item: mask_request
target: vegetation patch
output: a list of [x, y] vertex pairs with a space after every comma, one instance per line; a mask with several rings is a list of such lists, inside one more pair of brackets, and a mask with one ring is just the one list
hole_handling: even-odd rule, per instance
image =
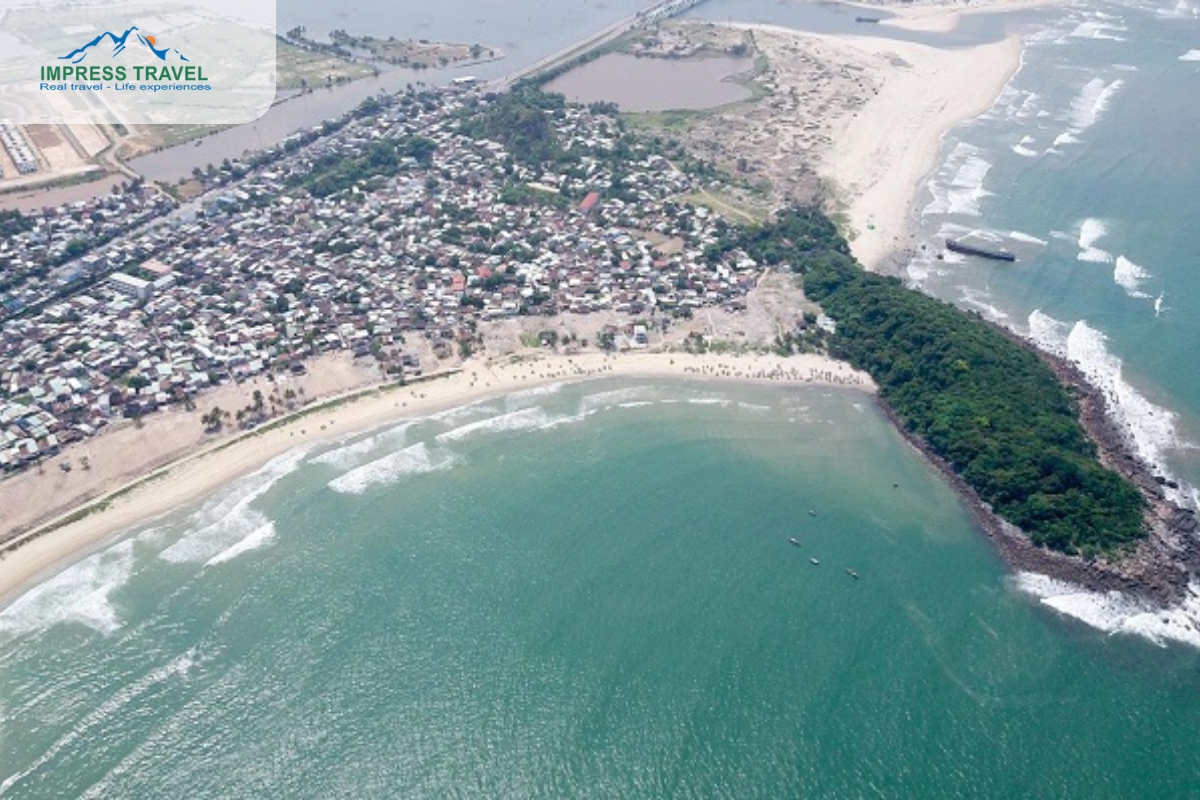
[[870, 374], [903, 426], [952, 467], [998, 514], [1027, 533], [1034, 542], [1066, 553], [1092, 555], [1117, 550], [1145, 536], [1143, 496], [1133, 485], [1099, 463], [1096, 448], [1079, 423], [1077, 406], [1047, 365], [1031, 352], [979, 317], [904, 286], [899, 280], [863, 271], [849, 253], [848, 245], [828, 218], [815, 209], [789, 209], [770, 224], [749, 228], [724, 245], [743, 248], [753, 257], [769, 264], [787, 264], [803, 276], [805, 290], [836, 322], [836, 335], [829, 338], [829, 351]]

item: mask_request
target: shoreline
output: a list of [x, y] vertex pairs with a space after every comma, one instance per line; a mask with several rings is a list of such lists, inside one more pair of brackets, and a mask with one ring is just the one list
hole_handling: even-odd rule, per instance
[[[823, 160], [818, 172], [838, 188], [849, 221], [851, 251], [865, 268], [877, 272], [915, 241], [914, 212], [920, 193], [929, 176], [937, 167], [942, 143], [948, 132], [988, 111], [1022, 65], [1023, 35], [1013, 32], [998, 42], [960, 49], [862, 37], [851, 40], [822, 37], [873, 57], [888, 59], [892, 69], [883, 72], [883, 82], [874, 96], [844, 124], [840, 143]], [[957, 22], [958, 10], [949, 15]]]
[[107, 488], [104, 494], [56, 511], [54, 517], [4, 543], [0, 551], [0, 608], [5, 607], [30, 587], [137, 526], [192, 503], [257, 470], [276, 457], [300, 447], [309, 447], [408, 419], [552, 383], [610, 378], [691, 380], [793, 386], [826, 386], [875, 393], [872, 379], [842, 362], [820, 355], [695, 355], [679, 352], [549, 354], [538, 352], [482, 362], [467, 361], [461, 368], [431, 375], [407, 385], [376, 384], [316, 401], [292, 413], [179, 458], [128, 481]]

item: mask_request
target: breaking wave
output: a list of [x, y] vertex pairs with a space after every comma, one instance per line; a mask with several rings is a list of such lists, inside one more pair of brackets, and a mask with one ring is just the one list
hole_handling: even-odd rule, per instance
[[1008, 236], [1014, 240], [1026, 243], [1044, 246], [1049, 245], [1048, 241], [1020, 231], [1011, 231]]
[[214, 556], [206, 562], [206, 567], [211, 566], [229, 561], [246, 552], [266, 546], [274, 539], [276, 530], [273, 521], [264, 525], [230, 547]]
[[1044, 605], [1095, 628], [1111, 634], [1138, 635], [1164, 647], [1169, 641], [1200, 648], [1200, 595], [1195, 584], [1189, 586], [1189, 596], [1178, 605], [1167, 609], [1156, 608], [1118, 591], [1099, 593], [1035, 573], [1021, 572], [1012, 578], [1015, 587], [1022, 592], [1037, 598]]
[[1082, 38], [1098, 40], [1125, 41], [1125, 37], [1116, 34], [1120, 32], [1126, 32], [1127, 28], [1119, 24], [1113, 24], [1100, 20], [1090, 20], [1081, 23], [1068, 35], [1073, 38]]
[[[1069, 359], [1077, 365], [1091, 384], [1104, 394], [1109, 414], [1124, 430], [1135, 454], [1160, 474], [1171, 477], [1165, 466], [1165, 452], [1183, 446], [1176, 429], [1176, 415], [1169, 410], [1153, 404], [1124, 379], [1122, 361], [1107, 351], [1105, 335], [1081, 320], [1071, 325], [1053, 319], [1040, 311], [1034, 311], [1029, 318], [1029, 336], [1037, 344], [1047, 350]], [[1182, 491], [1167, 488], [1166, 493], [1174, 502], [1188, 502]]]
[[1140, 266], [1131, 261], [1122, 255], [1116, 258], [1114, 270], [1114, 280], [1117, 285], [1121, 286], [1130, 297], [1139, 298], [1149, 298], [1148, 294], [1140, 290], [1141, 283], [1151, 276]]
[[1038, 152], [1032, 149], [1028, 146], [1035, 142], [1034, 138], [1030, 136], [1024, 136], [1020, 142], [1012, 147], [1013, 152], [1024, 157], [1033, 158], [1039, 156]]
[[425, 443], [421, 442], [365, 464], [329, 482], [328, 487], [336, 492], [344, 494], [361, 494], [373, 486], [394, 484], [407, 476], [427, 473], [449, 469], [459, 462], [459, 457], [447, 451], [430, 449]]
[[556, 419], [541, 408], [534, 407], [496, 416], [470, 423], [436, 435], [437, 441], [458, 441], [481, 432], [497, 432], [520, 431], [543, 429], [553, 424]]
[[113, 718], [120, 713], [134, 699], [148, 690], [174, 676], [186, 678], [197, 660], [197, 650], [192, 648], [175, 658], [170, 662], [153, 670], [144, 676], [122, 688], [89, 713], [75, 726], [53, 744], [25, 769], [9, 776], [0, 785], [0, 794], [4, 794], [15, 785], [48, 764], [66, 748], [76, 745], [81, 739], [85, 742], [96, 736], [102, 736]]
[[1123, 79], [1117, 79], [1108, 84], [1098, 76], [1087, 83], [1073, 102], [1068, 117], [1069, 122], [1075, 134], [1089, 128], [1099, 120], [1107, 109], [1113, 97], [1123, 86]]
[[107, 636], [121, 628], [121, 621], [111, 601], [111, 593], [126, 583], [132, 574], [134, 561], [133, 540], [126, 540], [100, 553], [90, 556], [31, 589], [0, 613], [0, 634], [22, 634], [44, 630], [59, 623], [78, 622]]
[[1109, 263], [1113, 261], [1112, 254], [1094, 245], [1109, 233], [1105, 224], [1100, 219], [1088, 218], [1081, 224], [1078, 242], [1080, 251], [1076, 258], [1080, 261], [1103, 263]]
[[310, 463], [330, 465], [340, 470], [348, 470], [360, 464], [371, 451], [385, 447], [393, 448], [404, 443], [408, 430], [415, 422], [406, 422], [356, 442], [323, 453], [310, 459]]
[[1179, 60], [1184, 61], [1200, 61], [1200, 49], [1192, 49], [1179, 57]]
[[270, 523], [265, 515], [251, 507], [252, 503], [265, 494], [282, 479], [296, 470], [304, 461], [310, 448], [301, 446], [268, 462], [262, 469], [235, 482], [226, 493], [210, 501], [189, 517], [186, 523], [188, 530], [182, 538], [161, 552], [158, 557], [170, 563], [208, 562], [215, 556], [229, 550]]

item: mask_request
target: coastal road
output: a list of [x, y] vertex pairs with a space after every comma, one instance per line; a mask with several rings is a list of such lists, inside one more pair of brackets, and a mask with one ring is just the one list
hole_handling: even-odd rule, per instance
[[505, 91], [518, 81], [535, 76], [615, 40], [649, 20], [662, 21], [674, 15], [690, 9], [703, 0], [661, 0], [632, 16], [618, 22], [584, 39], [508, 76], [490, 83], [490, 88], [496, 91]]

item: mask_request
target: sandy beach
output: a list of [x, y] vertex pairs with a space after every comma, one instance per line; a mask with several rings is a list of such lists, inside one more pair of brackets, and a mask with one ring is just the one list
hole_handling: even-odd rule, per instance
[[[886, 11], [893, 16], [881, 21], [880, 24], [911, 31], [944, 32], [953, 30], [964, 16], [1007, 13], [1052, 5], [1063, 0], [977, 0], [968, 6], [949, 2], [927, 2], [903, 5], [882, 4]], [[863, 9], [868, 12], [876, 10], [877, 6], [863, 5]]]
[[854, 254], [867, 268], [876, 269], [891, 252], [906, 245], [909, 237], [909, 209], [923, 178], [935, 167], [942, 135], [956, 125], [987, 111], [1019, 65], [1022, 46], [1020, 36], [1013, 34], [1000, 42], [961, 49], [940, 49], [912, 43], [860, 38], [836, 40], [847, 56], [872, 60], [885, 59], [892, 68], [880, 71], [876, 94], [834, 135], [834, 144], [818, 171], [834, 182], [847, 209], [854, 236], [851, 244]]
[[196, 501], [293, 448], [361, 432], [394, 421], [420, 417], [449, 408], [557, 381], [620, 377], [629, 378], [746, 382], [794, 386], [813, 385], [845, 386], [873, 393], [871, 378], [841, 362], [818, 355], [803, 355], [786, 358], [770, 355], [693, 355], [675, 352], [606, 354], [597, 352], [566, 355], [535, 352], [493, 362], [469, 361], [459, 370], [404, 387], [381, 385], [321, 400], [260, 430], [224, 439], [131, 481], [114, 468], [105, 492], [85, 505], [106, 504], [105, 508], [63, 525], [64, 516], [75, 513], [62, 506], [63, 514], [9, 542], [0, 562], [0, 603], [14, 599], [16, 593], [136, 525]]
[[[606, 376], [749, 380], [870, 386], [870, 379], [837, 362], [812, 355], [782, 359], [770, 356], [695, 356], [679, 353], [553, 355], [537, 351], [518, 366], [469, 362], [462, 372], [411, 387], [359, 394], [379, 378], [363, 373], [341, 356], [313, 366], [304, 400], [353, 397], [348, 404], [303, 415], [265, 431], [242, 436], [203, 437], [195, 412], [158, 414], [142, 428], [99, 437], [59, 458], [67, 462], [87, 454], [89, 467], [65, 472], [49, 461], [42, 474], [25, 474], [0, 482], [0, 505], [11, 510], [0, 525], [0, 534], [21, 530], [0, 564], [0, 598], [133, 525], [196, 500], [293, 447], [551, 381]], [[855, 255], [871, 269], [909, 242], [909, 209], [921, 180], [935, 165], [942, 135], [954, 125], [986, 111], [1020, 63], [1020, 36], [970, 48], [950, 49], [876, 38], [820, 36], [764, 25], [722, 25], [730, 33], [750, 30], [771, 65], [765, 77], [774, 96], [744, 115], [714, 114], [711, 122], [732, 148], [745, 146], [781, 177], [796, 173], [796, 163], [815, 164], [817, 173], [832, 185], [849, 218]], [[899, 24], [932, 30], [952, 29], [962, 13], [993, 12], [1039, 4], [1044, 0], [1015, 0], [965, 9], [940, 5], [901, 8]], [[201, 411], [216, 403], [227, 409], [245, 405], [252, 390], [274, 387], [224, 387], [202, 398]], [[84, 505], [100, 503], [117, 492], [105, 509], [66, 525], [62, 518]], [[762, 316], [775, 329], [777, 313]]]
[[[831, 185], [837, 202], [844, 206], [849, 218], [854, 255], [869, 269], [877, 269], [889, 254], [905, 245], [909, 238], [909, 210], [921, 181], [934, 168], [943, 134], [954, 126], [987, 111], [1019, 65], [1022, 46], [1020, 35], [1013, 34], [1000, 41], [968, 48], [944, 48], [879, 38], [813, 35], [773, 26], [735, 26], [756, 31], [756, 40], [776, 68], [781, 89], [803, 99], [798, 110], [815, 103], [824, 111], [825, 128], [820, 136], [795, 143], [815, 156], [817, 174]], [[960, 12], [938, 7], [928, 16], [913, 17], [953, 27]], [[825, 94], [799, 93], [795, 87], [810, 85], [816, 72], [829, 88]], [[802, 48], [807, 58], [800, 61], [793, 53]]]
[[[830, 203], [848, 217], [853, 252], [867, 268], [878, 269], [888, 256], [910, 244], [910, 208], [923, 180], [935, 167], [942, 137], [951, 128], [988, 110], [1019, 66], [1023, 43], [1016, 32], [1001, 40], [969, 47], [941, 47], [877, 37], [812, 34], [774, 25], [682, 21], [671, 28], [677, 40], [718, 49], [733, 47], [748, 36], [766, 64], [753, 79], [762, 95], [759, 99], [720, 109], [692, 121], [685, 137], [698, 152], [722, 154], [725, 169], [745, 172], [770, 184], [773, 203], [813, 200]], [[895, 16], [890, 26], [938, 33], [955, 28], [965, 14], [996, 14], [1044, 5], [1048, 0], [999, 0], [968, 7], [940, 3], [899, 6], [891, 4], [863, 6], [864, 12], [883, 8]]]

